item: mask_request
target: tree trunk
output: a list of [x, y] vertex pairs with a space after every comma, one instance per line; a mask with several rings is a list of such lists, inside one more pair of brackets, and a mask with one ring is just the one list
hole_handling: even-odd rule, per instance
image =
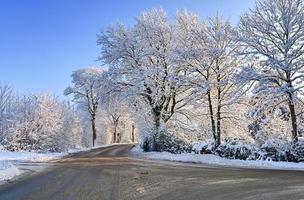
[[[295, 110], [294, 99], [293, 95], [295, 95], [291, 92], [288, 92], [288, 105], [290, 113], [291, 120], [292, 134], [292, 138], [296, 143], [298, 140], [298, 134], [297, 119]], [[293, 90], [293, 86], [291, 81], [290, 78], [290, 73], [286, 73], [288, 81], [287, 81], [289, 88], [289, 90]]]
[[95, 116], [92, 116], [91, 124], [92, 126], [93, 139], [92, 137], [93, 141], [93, 148], [95, 145], [95, 141], [97, 137], [97, 134], [95, 122]]
[[113, 143], [116, 143], [117, 139], [117, 129], [118, 128], [114, 127], [113, 139]]
[[220, 70], [219, 65], [217, 60], [216, 64], [217, 62], [217, 74], [218, 72], [217, 77], [217, 127], [216, 131], [217, 129], [217, 134], [216, 147], [218, 147], [221, 143], [221, 90], [220, 83], [221, 85], [220, 81], [221, 83], [220, 73], [219, 75]]
[[131, 138], [133, 144], [135, 141], [135, 127], [133, 123], [132, 125]]
[[208, 98], [208, 102], [209, 106], [210, 117], [212, 132], [215, 143], [217, 142], [216, 128], [215, 123], [213, 111], [212, 101], [211, 98], [211, 94], [209, 90], [207, 94]]
[[112, 143], [117, 143], [117, 131], [120, 117], [114, 114], [112, 114], [111, 118], [112, 116], [113, 127], [114, 125], [113, 139]]
[[222, 100], [221, 93], [221, 77], [220, 68], [219, 59], [216, 59], [216, 67], [217, 77], [216, 76], [217, 83], [217, 112], [216, 116], [217, 120], [217, 126], [216, 131], [217, 129], [217, 134], [216, 147], [218, 147], [221, 143], [221, 98]]
[[117, 133], [118, 121], [116, 118], [114, 121], [114, 128], [113, 139], [113, 143], [116, 143], [117, 141]]
[[221, 143], [221, 107], [219, 104], [217, 107], [217, 134], [216, 147], [218, 147]]
[[292, 95], [290, 93], [289, 98], [290, 96], [288, 103], [289, 108], [290, 112], [291, 119], [292, 131], [292, 137], [295, 142], [299, 141], [298, 140], [298, 134], [297, 121], [295, 109], [294, 103], [292, 99]]
[[155, 111], [153, 112], [154, 116], [154, 131], [152, 140], [151, 149], [153, 151], [158, 151], [157, 142], [157, 137], [159, 136], [160, 132], [160, 113], [159, 111]]

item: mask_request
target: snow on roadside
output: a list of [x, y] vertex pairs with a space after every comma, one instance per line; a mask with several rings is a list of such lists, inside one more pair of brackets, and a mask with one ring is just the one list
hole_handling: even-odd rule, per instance
[[254, 168], [263, 169], [270, 169], [293, 170], [304, 170], [304, 163], [279, 162], [270, 161], [254, 160], [256, 161], [250, 160], [239, 160], [233, 159], [235, 160], [220, 157], [215, 155], [207, 154], [204, 155], [191, 153], [178, 154], [174, 154], [166, 152], [147, 152], [149, 153], [144, 152], [137, 146], [131, 150], [136, 156], [148, 159], [157, 160], [173, 161], [190, 163], [205, 164], [216, 165], [220, 166], [233, 167]]
[[74, 153], [84, 152], [89, 151], [100, 148], [105, 147], [112, 146], [110, 145], [99, 145], [99, 146], [87, 148], [70, 150], [68, 152], [60, 153], [46, 153], [26, 152], [14, 152], [2, 150], [0, 150], [0, 161], [16, 161], [35, 162], [45, 162], [50, 161], [56, 159], [62, 158], [64, 156]]
[[18, 168], [18, 162], [44, 162], [59, 158], [67, 154], [65, 153], [43, 153], [23, 152], [13, 152], [2, 150], [0, 150], [0, 182], [4, 182], [13, 178], [23, 173], [23, 171], [19, 169]]
[[14, 165], [7, 161], [0, 161], [0, 181], [5, 181], [10, 179], [13, 178], [13, 177], [21, 174], [21, 171], [16, 167]]
[[[20, 174], [22, 173], [19, 170], [19, 169], [9, 162], [8, 161], [0, 160], [0, 182], [8, 180]], [[0, 145], [0, 151], [3, 151], [4, 147]]]
[[59, 158], [65, 155], [67, 155], [67, 153], [43, 153], [25, 152], [14, 152], [4, 151], [0, 151], [0, 162], [1, 160], [10, 161], [21, 161], [36, 162], [40, 162], [49, 161], [53, 159]]

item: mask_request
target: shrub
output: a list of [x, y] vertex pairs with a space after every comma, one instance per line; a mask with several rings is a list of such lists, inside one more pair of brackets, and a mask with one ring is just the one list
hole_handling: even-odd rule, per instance
[[228, 142], [217, 147], [219, 148], [215, 149], [215, 153], [220, 156], [223, 157], [231, 159], [235, 159], [246, 160], [249, 158], [251, 158], [252, 153], [256, 150], [255, 149], [252, 145], [245, 144], [241, 141], [234, 140], [229, 142]]
[[301, 140], [296, 143], [291, 143], [283, 142], [280, 140], [275, 140], [271, 139], [273, 140], [268, 140], [263, 144], [259, 147], [253, 144], [246, 144], [241, 141], [235, 140], [229, 141], [220, 145], [216, 148], [214, 147], [214, 143], [209, 142], [205, 142], [195, 143], [192, 148], [192, 152], [199, 154], [214, 154], [226, 158], [230, 159], [249, 160], [268, 160], [277, 161], [300, 162], [304, 162], [304, 141]]
[[275, 140], [271, 139], [273, 140], [268, 140], [264, 142], [261, 146], [257, 146], [253, 144], [246, 144], [241, 141], [235, 140], [229, 141], [220, 145], [216, 148], [214, 147], [214, 143], [209, 142], [202, 142], [193, 144], [192, 151], [197, 154], [214, 154], [226, 158], [230, 159], [249, 160], [268, 160], [277, 161], [300, 162], [304, 162], [304, 140], [300, 140], [296, 143], [292, 143], [284, 142], [280, 140]]
[[287, 155], [291, 154], [290, 153], [290, 148], [288, 144], [289, 143], [285, 143], [280, 140], [276, 140], [270, 139], [272, 140], [267, 140], [261, 147], [260, 155], [258, 159], [263, 160], [271, 159], [273, 161], [288, 161]]
[[214, 151], [214, 143], [202, 142], [198, 143], [193, 144], [192, 148], [192, 152], [193, 152], [197, 154], [212, 154]]
[[304, 162], [304, 142], [303, 140], [299, 140], [298, 142], [292, 145], [291, 153], [289, 154], [291, 154], [289, 158], [289, 161], [296, 162]]
[[184, 137], [180, 134], [176, 133], [173, 133], [163, 130], [156, 139], [156, 150], [160, 152], [162, 152], [164, 151], [176, 154], [177, 153], [191, 152], [191, 149], [192, 147], [189, 141]]

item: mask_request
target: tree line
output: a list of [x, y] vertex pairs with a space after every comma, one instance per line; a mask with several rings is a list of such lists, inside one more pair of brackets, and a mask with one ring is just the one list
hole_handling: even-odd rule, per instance
[[35, 94], [25, 95], [15, 95], [12, 88], [6, 85], [0, 85], [0, 141], [8, 150], [15, 151], [54, 151], [58, 152], [81, 147], [85, 143], [83, 135], [84, 131], [81, 123], [82, 123], [74, 107], [70, 103], [63, 101], [52, 95], [48, 94], [34, 95]]
[[142, 12], [135, 20], [135, 24], [131, 26], [120, 24], [110, 26], [99, 34], [97, 42], [101, 49], [99, 60], [108, 68], [106, 81], [108, 93], [119, 95], [133, 104], [137, 113], [141, 116], [137, 121], [144, 127], [142, 140], [148, 150], [161, 150], [159, 143], [164, 134], [176, 133], [174, 137], [193, 129], [192, 133], [181, 136], [193, 140], [193, 133], [199, 129], [200, 134], [211, 135], [214, 141], [215, 146], [219, 146], [224, 139], [222, 134], [229, 135], [229, 131], [234, 131], [231, 137], [239, 138], [240, 132], [244, 132], [254, 139], [262, 138], [271, 134], [278, 121], [282, 122], [276, 130], [281, 139], [296, 142], [302, 133], [303, 105], [302, 94], [303, 90], [304, 46], [304, 17], [302, 0], [262, 0], [256, 2], [256, 6], [241, 16], [237, 26], [233, 25], [219, 14], [203, 19], [197, 14], [187, 11], [178, 11], [173, 19], [169, 18], [163, 9], [153, 9]]

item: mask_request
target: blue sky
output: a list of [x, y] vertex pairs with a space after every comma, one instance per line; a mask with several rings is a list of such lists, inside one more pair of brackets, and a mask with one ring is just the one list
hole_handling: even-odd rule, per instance
[[122, 22], [128, 24], [132, 24], [135, 18], [143, 9], [158, 7], [163, 7], [168, 13], [172, 17], [177, 9], [187, 9], [195, 12], [203, 17], [213, 15], [218, 11], [226, 17], [230, 17], [233, 22], [237, 22], [238, 16], [249, 8], [254, 5], [254, 0], [0, 0], [0, 82], [12, 85], [18, 92], [22, 93], [35, 92], [33, 93], [52, 92], [60, 96], [65, 87], [69, 85], [71, 71], [84, 67], [102, 65], [95, 60], [98, 56], [99, 50], [96, 44], [96, 35], [99, 31], [116, 22]]

